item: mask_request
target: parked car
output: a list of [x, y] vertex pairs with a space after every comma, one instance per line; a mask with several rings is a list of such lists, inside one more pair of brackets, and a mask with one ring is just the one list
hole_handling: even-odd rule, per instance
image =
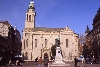
[[97, 63], [97, 59], [95, 58], [86, 58], [85, 63], [90, 64], [96, 64]]
[[81, 55], [78, 59], [79, 62], [84, 62], [85, 60], [86, 59], [82, 56]]
[[90, 58], [86, 58], [85, 61], [86, 64], [90, 64], [91, 63]]

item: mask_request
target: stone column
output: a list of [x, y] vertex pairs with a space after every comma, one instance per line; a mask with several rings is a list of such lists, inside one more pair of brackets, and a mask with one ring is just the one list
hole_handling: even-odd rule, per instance
[[50, 33], [50, 44], [51, 46], [49, 47], [52, 47], [52, 33]]
[[29, 39], [29, 49], [32, 49], [32, 34], [30, 34]]
[[41, 38], [40, 36], [41, 42], [40, 43], [42, 47], [41, 47], [43, 50], [43, 35], [41, 33]]

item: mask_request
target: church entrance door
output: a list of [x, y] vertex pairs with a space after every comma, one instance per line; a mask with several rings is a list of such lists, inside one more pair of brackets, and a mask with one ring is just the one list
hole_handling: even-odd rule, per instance
[[49, 58], [47, 53], [44, 53], [44, 64], [47, 65], [49, 61]]

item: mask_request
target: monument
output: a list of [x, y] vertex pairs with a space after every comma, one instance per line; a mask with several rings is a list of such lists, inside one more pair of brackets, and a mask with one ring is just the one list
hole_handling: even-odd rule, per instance
[[62, 47], [58, 46], [56, 48], [56, 54], [54, 62], [53, 61], [51, 65], [50, 63], [50, 66], [70, 66], [70, 64], [66, 64], [63, 60], [61, 53], [61, 48]]

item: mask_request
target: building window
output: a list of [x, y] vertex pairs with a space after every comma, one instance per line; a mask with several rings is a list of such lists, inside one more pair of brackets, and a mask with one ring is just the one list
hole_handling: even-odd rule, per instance
[[32, 51], [31, 53], [31, 61], [32, 59]]
[[32, 50], [33, 48], [33, 34], [32, 36]]
[[26, 47], [28, 47], [28, 38], [26, 41]]
[[26, 51], [25, 56], [28, 56], [28, 53]]
[[68, 39], [66, 39], [66, 47], [68, 47]]
[[31, 15], [29, 15], [29, 21], [31, 21]]
[[28, 61], [28, 52], [26, 52], [24, 57], [26, 61], [27, 59]]
[[45, 39], [45, 48], [47, 45], [47, 39]]
[[28, 13], [27, 15], [27, 22], [28, 20]]
[[37, 47], [37, 39], [35, 39], [35, 47]]
[[33, 48], [33, 39], [32, 41], [32, 50]]
[[25, 39], [24, 41], [24, 50], [25, 48]]

